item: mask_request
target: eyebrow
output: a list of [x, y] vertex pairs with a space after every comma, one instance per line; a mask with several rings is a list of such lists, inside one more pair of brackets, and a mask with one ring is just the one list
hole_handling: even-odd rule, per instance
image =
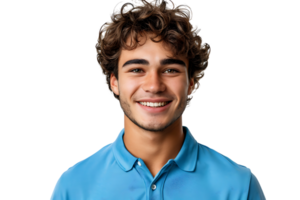
[[[160, 61], [161, 66], [162, 65], [175, 64], [183, 65], [181, 66], [186, 67], [185, 63], [181, 60], [177, 59], [164, 59]], [[147, 60], [143, 59], [131, 59], [133, 60], [128, 60], [128, 61], [124, 63], [122, 67], [126, 67], [124, 66], [131, 64], [136, 64], [149, 65], [149, 62]]]

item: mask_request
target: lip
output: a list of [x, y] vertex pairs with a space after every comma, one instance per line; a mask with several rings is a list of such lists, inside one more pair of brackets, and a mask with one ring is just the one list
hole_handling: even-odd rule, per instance
[[136, 101], [139, 102], [166, 102], [173, 101], [171, 99], [163, 98], [158, 98], [156, 99], [153, 98], [149, 99], [141, 99]]
[[[170, 106], [172, 102], [173, 101], [169, 102], [167, 105], [160, 107], [153, 107], [145, 106], [137, 102], [136, 103], [144, 110], [150, 113], [160, 113], [166, 111]], [[145, 100], [141, 100], [139, 101], [152, 102], [160, 102], [167, 101], [165, 100], [162, 101], [161, 99], [158, 101], [153, 101], [153, 98], [152, 101], [151, 101], [144, 99]]]

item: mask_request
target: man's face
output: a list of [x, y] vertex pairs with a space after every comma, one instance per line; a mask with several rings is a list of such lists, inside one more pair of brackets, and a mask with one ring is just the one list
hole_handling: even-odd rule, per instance
[[[187, 96], [192, 92], [193, 82], [188, 79], [188, 59], [181, 56], [174, 57], [172, 53], [165, 43], [161, 42], [158, 43], [152, 42], [148, 35], [141, 38], [140, 44], [133, 50], [122, 50], [118, 62], [118, 72], [119, 70], [118, 81], [112, 74], [111, 81], [111, 87], [114, 93], [120, 96], [120, 104], [126, 117], [139, 127], [149, 131], [162, 131], [180, 118], [187, 104]], [[130, 39], [128, 39], [126, 44], [130, 44]]]

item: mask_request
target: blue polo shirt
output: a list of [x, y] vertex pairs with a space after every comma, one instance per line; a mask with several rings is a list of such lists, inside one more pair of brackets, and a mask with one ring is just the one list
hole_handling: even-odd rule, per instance
[[199, 143], [195, 140], [187, 127], [183, 127], [185, 138], [182, 148], [175, 159], [170, 159], [153, 178], [152, 175], [142, 159], [134, 157], [126, 148], [123, 141], [124, 128], [119, 134], [115, 142], [104, 147], [94, 154], [86, 159], [76, 164], [63, 173], [57, 183], [51, 198], [51, 200], [197, 200], [264, 200], [265, 198], [258, 181], [248, 168], [237, 164], [228, 158], [213, 150]]

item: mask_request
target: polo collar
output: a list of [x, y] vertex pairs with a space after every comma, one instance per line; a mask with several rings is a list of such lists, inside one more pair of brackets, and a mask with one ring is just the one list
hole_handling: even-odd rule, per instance
[[[184, 143], [183, 144], [180, 151], [174, 160], [177, 165], [181, 170], [188, 171], [194, 171], [196, 165], [198, 152], [198, 144], [197, 142], [192, 135], [187, 127], [183, 126], [183, 128], [185, 135]], [[138, 158], [134, 157], [126, 148], [123, 141], [124, 129], [125, 128], [123, 128], [115, 141], [112, 145], [114, 155], [117, 162], [121, 168], [123, 170], [127, 172], [128, 171], [132, 169], [135, 163]]]

